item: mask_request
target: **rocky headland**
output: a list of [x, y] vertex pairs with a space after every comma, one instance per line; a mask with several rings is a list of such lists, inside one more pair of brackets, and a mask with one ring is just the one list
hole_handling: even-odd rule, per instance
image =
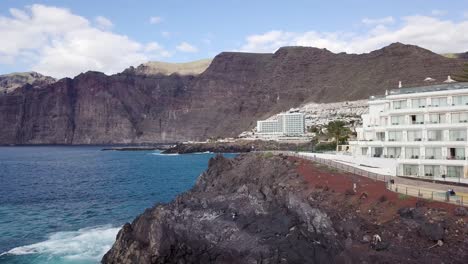
[[197, 153], [207, 152], [220, 153], [241, 153], [255, 151], [276, 151], [280, 150], [301, 151], [313, 150], [313, 143], [309, 142], [305, 143], [290, 143], [274, 141], [252, 140], [237, 140], [233, 142], [217, 142], [195, 143], [180, 143], [163, 151], [163, 154], [172, 154], [176, 153], [180, 154]]
[[[370, 179], [343, 173], [303, 160], [274, 155], [249, 153], [240, 155], [233, 159], [228, 159], [219, 155], [209, 161], [209, 168], [199, 178], [194, 187], [168, 204], [158, 204], [144, 212], [131, 223], [125, 224], [118, 234], [117, 239], [111, 250], [102, 258], [102, 263], [347, 263], [464, 263], [468, 257], [468, 219], [466, 209], [446, 204], [425, 201], [410, 197], [401, 197], [387, 190], [383, 182], [376, 182]], [[357, 186], [354, 192], [353, 183]]]

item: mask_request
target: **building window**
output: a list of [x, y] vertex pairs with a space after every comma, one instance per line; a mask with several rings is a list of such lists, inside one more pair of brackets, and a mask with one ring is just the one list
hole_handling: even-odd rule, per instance
[[424, 168], [424, 176], [431, 177], [440, 177], [440, 166], [438, 165], [425, 165]]
[[447, 166], [447, 177], [450, 177], [459, 178], [463, 177], [463, 166]]
[[440, 148], [426, 148], [425, 151], [425, 158], [428, 159], [442, 159], [442, 149]]
[[393, 104], [393, 109], [403, 109], [407, 108], [407, 100], [400, 100], [398, 101], [394, 101]]
[[389, 131], [388, 134], [389, 139], [387, 140], [392, 141], [402, 141], [403, 135], [402, 136], [402, 131]]
[[412, 99], [412, 108], [424, 108], [426, 105], [426, 99]]
[[450, 130], [449, 133], [449, 140], [452, 141], [466, 141], [466, 134], [467, 134], [466, 130]]
[[405, 150], [405, 157], [408, 159], [419, 159], [420, 151], [420, 149], [419, 148], [411, 147], [407, 147]]
[[410, 115], [410, 120], [411, 124], [424, 124], [424, 115], [420, 114], [421, 115]]
[[451, 116], [451, 122], [454, 123], [467, 123], [468, 121], [468, 113], [466, 112], [461, 112], [459, 113], [452, 113]]
[[404, 120], [405, 122], [405, 116], [401, 115], [403, 116], [393, 116], [391, 117], [391, 121], [392, 125], [401, 125], [405, 123]]
[[408, 131], [407, 133], [408, 141], [422, 141], [422, 131], [418, 130], [414, 131]]
[[383, 153], [383, 148], [381, 147], [375, 147], [371, 148], [372, 153], [372, 157], [381, 157]]
[[368, 148], [367, 147], [363, 147], [362, 149], [361, 147], [361, 152], [363, 156], [367, 156]]
[[447, 106], [447, 97], [438, 97], [436, 98], [431, 98], [431, 106], [436, 107], [443, 106]]
[[448, 157], [446, 158], [453, 160], [464, 160], [465, 158], [465, 149], [463, 148], [449, 148], [448, 151]]
[[428, 130], [427, 133], [428, 141], [442, 141], [443, 139], [443, 131], [441, 130]]
[[388, 147], [387, 150], [387, 158], [399, 158], [401, 154], [401, 147]]
[[415, 165], [403, 164], [403, 172], [405, 176], [418, 176], [419, 174], [419, 169], [418, 165]]
[[430, 114], [429, 117], [429, 122], [433, 124], [442, 123], [446, 123], [446, 119], [445, 114]]
[[385, 141], [385, 132], [376, 132], [376, 140], [379, 141]]
[[461, 95], [459, 96], [453, 96], [453, 105], [468, 105], [468, 95]]

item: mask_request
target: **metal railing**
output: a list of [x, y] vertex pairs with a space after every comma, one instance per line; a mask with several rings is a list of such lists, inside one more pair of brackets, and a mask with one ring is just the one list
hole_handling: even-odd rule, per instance
[[[408, 196], [411, 196], [427, 200], [443, 202], [464, 206], [468, 206], [468, 195], [449, 195], [444, 191], [437, 191], [424, 188], [413, 187], [406, 185], [391, 183], [390, 179], [395, 179], [396, 177], [388, 175], [384, 175], [368, 171], [328, 159], [325, 159], [314, 156], [307, 155], [303, 155], [299, 153], [281, 151], [277, 151], [276, 154], [281, 154], [313, 161], [330, 167], [342, 171], [365, 177], [378, 181], [382, 181], [385, 182], [386, 188], [391, 191]], [[405, 198], [403, 195], [401, 199]]]

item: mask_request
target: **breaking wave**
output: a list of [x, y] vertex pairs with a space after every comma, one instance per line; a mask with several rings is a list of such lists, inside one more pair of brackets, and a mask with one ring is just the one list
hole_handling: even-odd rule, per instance
[[88, 228], [80, 229], [76, 231], [60, 232], [50, 235], [46, 241], [40, 242], [33, 244], [14, 248], [4, 253], [0, 254], [0, 256], [17, 255], [26, 255], [37, 254], [46, 257], [50, 260], [54, 259], [55, 260], [61, 259], [65, 263], [70, 262], [72, 263], [86, 261], [95, 262], [99, 262], [102, 257], [111, 247], [114, 242], [120, 227], [104, 226]]

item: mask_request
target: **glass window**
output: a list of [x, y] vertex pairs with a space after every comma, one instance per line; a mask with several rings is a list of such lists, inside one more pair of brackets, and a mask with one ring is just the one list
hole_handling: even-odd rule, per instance
[[368, 148], [367, 147], [363, 147], [362, 149], [361, 147], [361, 152], [363, 156], [367, 156]]
[[440, 148], [426, 148], [425, 151], [425, 158], [428, 159], [442, 159], [442, 149]]
[[426, 105], [426, 100], [425, 98], [423, 99], [412, 99], [412, 108], [424, 108]]
[[428, 141], [442, 141], [443, 139], [443, 131], [441, 130], [429, 130], [427, 131]]
[[398, 101], [394, 101], [393, 104], [393, 109], [403, 109], [407, 108], [407, 100], [400, 100]]
[[449, 140], [452, 141], [466, 141], [466, 130], [450, 130], [449, 133]]
[[464, 160], [465, 158], [465, 149], [463, 148], [448, 148], [448, 159], [459, 160]]
[[446, 123], [446, 115], [444, 114], [430, 114], [429, 117], [429, 122], [434, 124], [437, 123]]
[[385, 132], [376, 132], [376, 140], [381, 141], [385, 141]]
[[403, 164], [403, 171], [404, 175], [409, 176], [418, 176], [419, 174], [419, 167], [420, 166], [416, 165]]
[[421, 115], [410, 115], [410, 120], [411, 124], [424, 124], [424, 115], [420, 114]]
[[407, 147], [405, 150], [405, 157], [408, 159], [419, 159], [419, 157], [420, 149], [417, 147]]
[[371, 149], [372, 153], [372, 157], [381, 157], [383, 153], [383, 148], [381, 147], [374, 147]]
[[388, 134], [389, 139], [387, 140], [392, 141], [403, 141], [403, 136], [402, 131], [389, 131]]
[[387, 150], [387, 158], [399, 158], [401, 154], [401, 147], [388, 147]]
[[440, 166], [438, 165], [425, 165], [424, 168], [424, 176], [433, 177], [440, 177]]
[[408, 141], [422, 141], [422, 131], [420, 130], [411, 130], [407, 132]]
[[393, 116], [392, 115], [391, 120], [392, 125], [400, 125], [405, 124], [404, 120], [405, 116]]
[[447, 97], [438, 97], [436, 98], [431, 98], [431, 106], [436, 107], [443, 106], [447, 106]]
[[459, 178], [463, 177], [463, 167], [461, 166], [447, 166], [447, 177], [454, 177]]
[[468, 113], [466, 112], [461, 112], [459, 113], [452, 113], [451, 116], [451, 122], [454, 123], [467, 123], [468, 121]]
[[453, 105], [468, 105], [468, 95], [461, 95], [459, 96], [453, 96]]

